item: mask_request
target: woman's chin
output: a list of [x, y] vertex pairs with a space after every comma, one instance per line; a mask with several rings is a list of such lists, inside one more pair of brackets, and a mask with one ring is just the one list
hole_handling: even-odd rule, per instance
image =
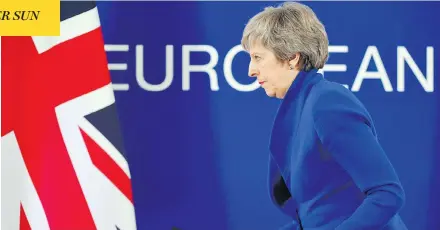
[[267, 96], [271, 97], [275, 97], [276, 95], [276, 93], [275, 92], [271, 90], [266, 90], [265, 88], [265, 91], [267, 95]]

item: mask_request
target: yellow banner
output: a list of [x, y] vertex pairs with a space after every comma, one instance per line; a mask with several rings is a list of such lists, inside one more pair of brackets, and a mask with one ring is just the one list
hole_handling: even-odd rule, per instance
[[0, 36], [60, 36], [60, 0], [0, 0]]

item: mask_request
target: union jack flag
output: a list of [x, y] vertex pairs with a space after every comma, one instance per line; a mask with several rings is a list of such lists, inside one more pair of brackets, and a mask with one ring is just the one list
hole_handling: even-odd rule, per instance
[[98, 12], [94, 2], [71, 2], [61, 1], [61, 35], [53, 37], [1, 37], [1, 57], [2, 71], [1, 94], [2, 124], [1, 128], [2, 172], [2, 229], [73, 230], [112, 229], [131, 230], [136, 228], [129, 167], [123, 152], [121, 135], [115, 107], [114, 93], [112, 89]]

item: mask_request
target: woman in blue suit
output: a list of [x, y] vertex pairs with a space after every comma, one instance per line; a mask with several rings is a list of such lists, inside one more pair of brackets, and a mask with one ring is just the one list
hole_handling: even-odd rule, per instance
[[257, 79], [268, 96], [282, 99], [273, 127], [270, 143], [270, 194], [273, 201], [296, 220], [292, 229], [320, 230], [405, 230], [406, 227], [398, 213], [404, 203], [405, 197], [404, 191], [393, 167], [378, 140], [372, 118], [361, 102], [347, 89], [339, 84], [328, 81], [318, 72], [324, 65], [328, 58], [328, 39], [324, 27], [310, 8], [298, 3], [285, 3], [278, 7], [269, 7], [250, 19], [243, 32], [242, 45], [250, 55], [249, 75]]

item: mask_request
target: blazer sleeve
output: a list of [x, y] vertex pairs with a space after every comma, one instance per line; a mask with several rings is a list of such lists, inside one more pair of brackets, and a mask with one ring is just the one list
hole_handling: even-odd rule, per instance
[[400, 209], [404, 203], [405, 195], [403, 189], [396, 173], [386, 154], [377, 140], [371, 118], [361, 103], [349, 92], [334, 90], [320, 95], [316, 101], [314, 109], [313, 116], [316, 131], [322, 143], [328, 150], [335, 160], [347, 171], [354, 181], [357, 186], [364, 192], [365, 196], [364, 200], [354, 213], [337, 227], [336, 230], [381, 229], [385, 226]]
[[290, 193], [286, 194], [288, 191], [287, 187], [283, 188], [285, 185], [282, 181], [283, 179], [281, 175], [278, 167], [274, 160], [273, 160], [271, 155], [269, 155], [269, 170], [268, 181], [269, 195], [272, 202], [282, 213], [288, 216], [293, 218], [292, 221], [282, 227], [280, 230], [287, 230], [289, 229], [296, 230], [298, 226], [298, 222], [297, 222], [295, 217], [296, 213], [296, 205], [291, 197]]

